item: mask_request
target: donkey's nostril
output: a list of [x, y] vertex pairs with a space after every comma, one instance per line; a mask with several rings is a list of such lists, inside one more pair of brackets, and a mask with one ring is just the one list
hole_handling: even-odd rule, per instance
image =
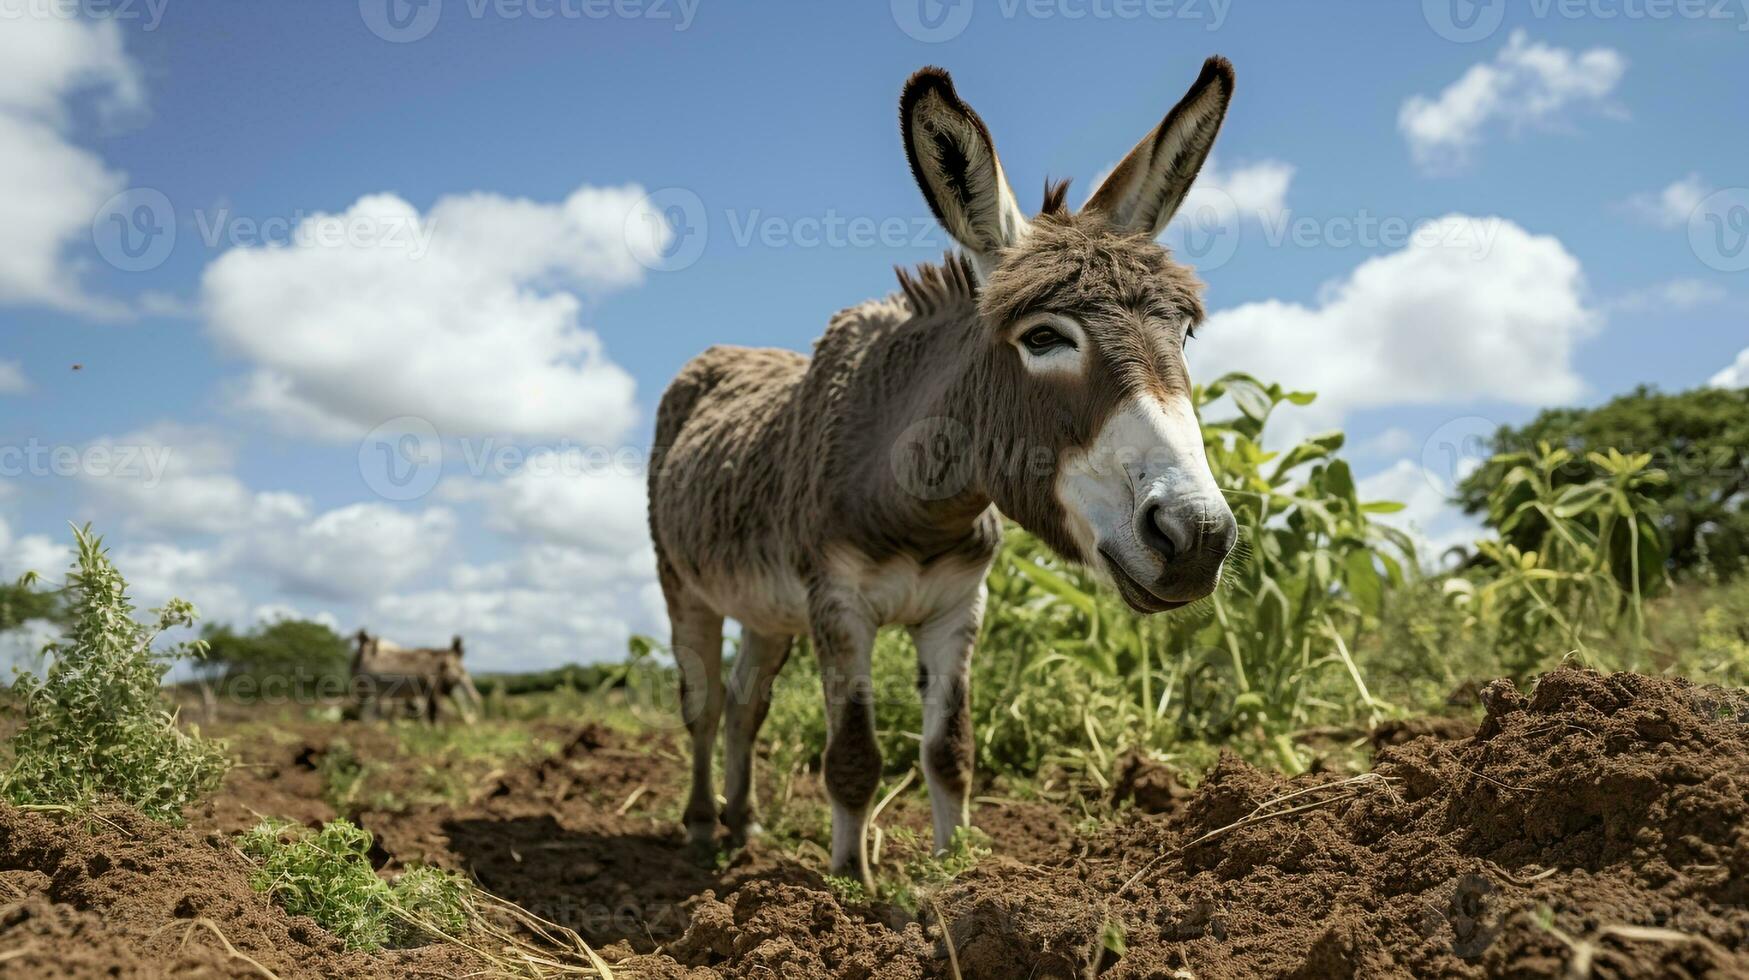
[[1166, 562], [1172, 562], [1180, 551], [1170, 527], [1170, 520], [1161, 504], [1151, 503], [1144, 506], [1138, 526], [1139, 534], [1145, 544]]

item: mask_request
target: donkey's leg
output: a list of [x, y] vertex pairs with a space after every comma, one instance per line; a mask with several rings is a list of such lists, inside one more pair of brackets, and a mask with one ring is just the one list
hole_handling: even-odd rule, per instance
[[811, 630], [820, 661], [827, 716], [827, 744], [824, 756], [824, 779], [832, 810], [832, 873], [853, 876], [872, 889], [866, 842], [872, 800], [880, 779], [881, 759], [875, 736], [870, 658], [877, 625], [859, 597], [822, 591], [810, 600]]
[[910, 631], [919, 656], [918, 684], [923, 706], [923, 738], [921, 760], [931, 799], [935, 847], [938, 851], [948, 847], [957, 828], [968, 824], [973, 755], [973, 738], [970, 714], [970, 660], [980, 628], [986, 593], [983, 586], [962, 606], [946, 609]]
[[790, 654], [794, 636], [762, 634], [746, 631], [730, 677], [727, 693], [726, 720], [725, 783], [726, 806], [723, 820], [728, 829], [731, 846], [740, 846], [760, 830], [757, 820], [756, 793], [752, 777], [753, 759], [757, 736], [770, 706], [771, 685]]
[[681, 588], [667, 589], [668, 581], [664, 581], [672, 633], [672, 649], [680, 679], [680, 700], [684, 720], [691, 736], [693, 754], [691, 793], [683, 815], [691, 844], [701, 852], [712, 849], [718, 816], [712, 778], [714, 750], [724, 696], [721, 667], [723, 618]]

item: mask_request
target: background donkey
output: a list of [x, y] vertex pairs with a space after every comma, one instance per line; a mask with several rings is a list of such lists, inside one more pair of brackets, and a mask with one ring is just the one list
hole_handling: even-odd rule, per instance
[[[871, 707], [870, 657], [877, 627], [903, 623], [915, 638], [925, 715], [921, 761], [930, 791], [937, 848], [967, 821], [972, 752], [967, 671], [985, 603], [984, 578], [999, 543], [1001, 510], [1070, 560], [1087, 564], [1143, 614], [1174, 608], [1211, 593], [1236, 536], [1236, 524], [1208, 468], [1181, 347], [1202, 314], [1199, 280], [1154, 241], [1191, 187], [1215, 140], [1234, 88], [1231, 65], [1212, 57], [1182, 101], [1123, 160], [1078, 215], [1067, 212], [1064, 185], [1048, 188], [1043, 212], [1030, 221], [1017, 206], [984, 123], [957, 95], [946, 71], [926, 67], [907, 81], [900, 103], [902, 136], [913, 173], [936, 217], [966, 253], [900, 278], [901, 293], [836, 314], [811, 359], [788, 351], [714, 347], [685, 365], [660, 402], [649, 491], [651, 524], [694, 752], [692, 790], [684, 818], [695, 845], [712, 846], [716, 817], [711, 750], [727, 703], [726, 824], [734, 845], [756, 829], [750, 759], [775, 678], [797, 634], [808, 632], [821, 662], [829, 724], [823, 771], [833, 810], [832, 868], [870, 883], [865, 826], [881, 770]], [[744, 639], [727, 686], [722, 677], [723, 617], [740, 621]]]
[[462, 663], [463, 645], [461, 636], [454, 637], [449, 648], [405, 648], [372, 635], [362, 629], [356, 634], [351, 687], [360, 717], [373, 718], [382, 712], [384, 702], [389, 703], [396, 714], [418, 713], [434, 724], [438, 718], [442, 700], [460, 691], [461, 699], [478, 711], [484, 702]]

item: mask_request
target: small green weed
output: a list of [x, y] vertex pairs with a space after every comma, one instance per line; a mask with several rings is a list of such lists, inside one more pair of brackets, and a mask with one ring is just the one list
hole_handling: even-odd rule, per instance
[[346, 820], [337, 820], [314, 832], [293, 824], [269, 820], [240, 836], [240, 850], [259, 864], [250, 881], [255, 890], [266, 894], [294, 915], [307, 915], [341, 938], [350, 949], [415, 946], [438, 936], [456, 936], [466, 928], [465, 898], [467, 886], [457, 875], [434, 868], [415, 868], [405, 873], [392, 885], [375, 875], [368, 858], [372, 835]]

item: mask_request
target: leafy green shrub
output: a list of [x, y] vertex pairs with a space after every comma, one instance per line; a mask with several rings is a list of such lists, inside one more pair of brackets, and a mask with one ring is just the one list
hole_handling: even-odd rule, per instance
[[[1496, 625], [1501, 665], [1516, 677], [1525, 678], [1567, 652], [1590, 655], [1600, 644], [1637, 645], [1645, 634], [1644, 599], [1667, 586], [1666, 552], [1654, 493], [1668, 482], [1665, 472], [1650, 468], [1650, 454], [1626, 456], [1614, 450], [1586, 456], [1592, 478], [1582, 482], [1559, 476], [1576, 465], [1572, 452], [1543, 445], [1536, 452], [1506, 454], [1491, 464], [1504, 468], [1504, 476], [1488, 498], [1488, 525], [1499, 537], [1477, 541], [1484, 577], [1469, 588], [1482, 620]], [[1517, 544], [1526, 526], [1539, 529], [1529, 549]]]
[[221, 673], [220, 681], [227, 696], [248, 703], [265, 697], [274, 698], [297, 697], [302, 694], [335, 698], [347, 692], [352, 651], [350, 644], [325, 624], [303, 620], [283, 619], [240, 632], [227, 625], [209, 625], [201, 635], [207, 646], [206, 663]]
[[357, 950], [418, 945], [440, 935], [457, 936], [466, 928], [466, 884], [454, 874], [427, 866], [408, 870], [392, 885], [376, 875], [367, 856], [373, 840], [368, 832], [345, 820], [333, 821], [317, 832], [291, 823], [268, 820], [238, 837], [239, 848], [259, 865], [250, 878], [252, 887], [272, 898], [293, 915], [307, 915]]
[[[1496, 457], [1462, 480], [1458, 497], [1468, 512], [1490, 514], [1496, 488], [1522, 455], [1534, 455], [1542, 444], [1569, 451], [1568, 463], [1550, 474], [1556, 488], [1595, 479], [1586, 455], [1610, 451], [1650, 455], [1650, 466], [1671, 474], [1671, 480], [1645, 489], [1660, 502], [1657, 521], [1667, 540], [1671, 567], [1682, 578], [1728, 577], [1749, 568], [1749, 409], [1749, 390], [1707, 387], [1671, 394], [1641, 387], [1594, 408], [1563, 408], [1544, 411], [1522, 428], [1502, 427], [1492, 441]], [[1537, 549], [1545, 528], [1542, 520], [1529, 515], [1502, 536], [1522, 552]]]
[[16, 583], [0, 583], [0, 631], [12, 630], [30, 620], [42, 620], [55, 623], [66, 623], [68, 612], [64, 592], [36, 589], [34, 573]]
[[200, 655], [199, 644], [182, 644], [157, 652], [151, 646], [163, 630], [192, 624], [197, 613], [191, 604], [175, 598], [157, 611], [154, 627], [135, 622], [124, 579], [88, 527], [74, 529], [79, 556], [67, 582], [73, 599], [67, 636], [45, 649], [51, 659], [44, 677], [22, 672], [13, 689], [24, 710], [24, 725], [12, 740], [14, 764], [0, 779], [0, 794], [15, 803], [88, 807], [105, 799], [131, 804], [155, 820], [178, 821], [182, 807], [218, 786], [229, 764], [222, 744], [179, 729], [160, 691], [161, 678], [177, 658]]

